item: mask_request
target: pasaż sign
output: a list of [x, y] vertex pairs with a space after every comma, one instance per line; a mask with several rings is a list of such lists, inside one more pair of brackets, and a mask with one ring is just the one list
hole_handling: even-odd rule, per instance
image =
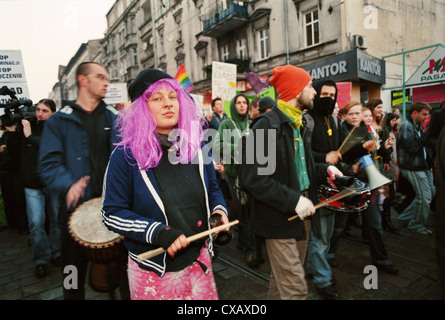
[[432, 53], [420, 66], [408, 80], [405, 85], [408, 86], [424, 85], [436, 83], [445, 82], [445, 48], [443, 45], [439, 45]]

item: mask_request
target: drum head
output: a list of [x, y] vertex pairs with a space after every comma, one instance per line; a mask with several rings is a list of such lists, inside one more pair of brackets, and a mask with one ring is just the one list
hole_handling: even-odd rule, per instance
[[94, 247], [99, 247], [108, 245], [117, 242], [123, 238], [122, 236], [109, 230], [102, 221], [101, 215], [102, 203], [102, 197], [97, 198], [85, 202], [78, 207], [72, 214], [69, 221], [69, 230], [74, 239], [81, 244]]

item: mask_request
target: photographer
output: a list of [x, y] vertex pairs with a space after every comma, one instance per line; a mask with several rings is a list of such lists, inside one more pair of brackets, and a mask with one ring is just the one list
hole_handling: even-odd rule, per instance
[[[45, 121], [56, 111], [56, 106], [53, 100], [47, 99], [42, 99], [37, 103], [35, 115], [29, 119], [22, 119], [16, 127], [20, 137], [14, 142], [19, 145], [20, 151], [19, 158], [15, 160], [20, 163], [20, 178], [25, 189], [26, 203], [33, 254], [33, 260], [36, 266], [36, 276], [43, 279], [48, 273], [48, 263], [51, 261], [56, 264], [60, 264], [60, 230], [58, 224], [58, 195], [48, 193], [44, 188], [37, 174], [37, 169], [40, 141]], [[45, 222], [46, 212], [48, 213], [49, 223], [49, 235], [47, 235], [45, 228]]]
[[19, 174], [20, 167], [18, 161], [16, 160], [19, 155], [20, 150], [16, 142], [18, 135], [15, 131], [17, 123], [6, 114], [0, 116], [2, 135], [0, 138], [0, 179], [2, 195], [4, 202], [4, 207], [8, 226], [21, 234], [28, 234], [28, 231], [24, 190]]

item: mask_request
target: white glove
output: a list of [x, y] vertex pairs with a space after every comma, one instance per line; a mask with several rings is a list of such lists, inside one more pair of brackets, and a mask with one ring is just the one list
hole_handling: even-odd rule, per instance
[[336, 167], [331, 165], [327, 168], [327, 172], [329, 176], [332, 180], [335, 180], [336, 177], [342, 177], [343, 175], [343, 173]]
[[301, 220], [302, 220], [306, 217], [312, 216], [315, 212], [315, 208], [311, 200], [303, 196], [300, 196], [300, 197], [295, 210]]

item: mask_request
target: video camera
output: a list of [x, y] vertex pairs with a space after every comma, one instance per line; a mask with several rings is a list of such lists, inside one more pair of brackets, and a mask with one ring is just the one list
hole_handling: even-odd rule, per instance
[[26, 109], [33, 106], [32, 100], [18, 100], [16, 96], [15, 92], [9, 89], [4, 85], [0, 90], [0, 96], [3, 95], [9, 96], [12, 100], [11, 102], [4, 104], [0, 104], [0, 108], [5, 108], [5, 114], [1, 116], [2, 125], [7, 126], [11, 126], [21, 122], [22, 119], [28, 118], [29, 113]]

